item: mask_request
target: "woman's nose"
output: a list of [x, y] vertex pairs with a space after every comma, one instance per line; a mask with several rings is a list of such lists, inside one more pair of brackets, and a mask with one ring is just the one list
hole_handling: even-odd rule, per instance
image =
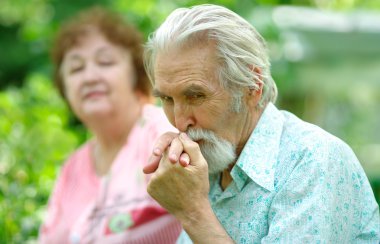
[[84, 69], [83, 76], [83, 80], [88, 83], [92, 83], [98, 81], [99, 77], [99, 73], [97, 68], [96, 65], [95, 65], [91, 63], [87, 63]]

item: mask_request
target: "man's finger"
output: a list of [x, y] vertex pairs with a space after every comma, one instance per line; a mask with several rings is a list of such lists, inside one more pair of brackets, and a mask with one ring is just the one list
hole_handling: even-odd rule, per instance
[[161, 156], [164, 151], [170, 146], [174, 138], [178, 137], [178, 133], [170, 132], [166, 132], [158, 138], [153, 148], [153, 150], [152, 154], [156, 156]]
[[168, 157], [170, 162], [174, 164], [174, 163], [178, 162], [183, 151], [183, 146], [181, 140], [177, 137], [172, 140], [170, 147], [168, 151]]
[[181, 133], [179, 137], [182, 143], [184, 148], [184, 152], [188, 154], [190, 161], [190, 165], [196, 165], [193, 163], [196, 163], [205, 162], [202, 154], [201, 153], [200, 149], [198, 144], [190, 139], [185, 133]]
[[152, 154], [151, 155], [148, 161], [148, 164], [143, 168], [143, 172], [146, 174], [154, 173], [157, 169], [159, 165], [159, 163], [162, 157], [163, 152], [169, 147], [171, 143], [174, 138], [178, 137], [178, 133], [170, 132], [166, 132], [158, 138], [153, 148]]
[[190, 163], [190, 158], [188, 154], [187, 153], [183, 153], [180, 155], [179, 164], [184, 167], [185, 167], [189, 165]]
[[157, 156], [155, 155], [151, 155], [146, 166], [144, 166], [143, 171], [145, 174], [149, 174], [154, 173], [157, 169], [162, 156], [161, 155]]

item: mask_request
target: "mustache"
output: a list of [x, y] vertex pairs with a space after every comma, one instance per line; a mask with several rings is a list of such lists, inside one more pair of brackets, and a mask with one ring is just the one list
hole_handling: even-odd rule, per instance
[[198, 128], [200, 129], [197, 129], [191, 128], [187, 130], [186, 133], [193, 141], [205, 140], [207, 142], [217, 142], [221, 140], [215, 135], [215, 133], [210, 130]]

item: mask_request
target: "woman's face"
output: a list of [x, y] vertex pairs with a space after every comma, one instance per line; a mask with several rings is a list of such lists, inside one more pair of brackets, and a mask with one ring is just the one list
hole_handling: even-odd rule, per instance
[[126, 50], [119, 46], [115, 45], [110, 42], [100, 33], [96, 29], [91, 29], [78, 43], [78, 44], [66, 52], [60, 69], [64, 84], [66, 97], [74, 113], [84, 122], [112, 116], [112, 114], [127, 112], [127, 108], [131, 106], [137, 106], [138, 101], [135, 92], [133, 88], [135, 80], [135, 72], [133, 66], [131, 54]]

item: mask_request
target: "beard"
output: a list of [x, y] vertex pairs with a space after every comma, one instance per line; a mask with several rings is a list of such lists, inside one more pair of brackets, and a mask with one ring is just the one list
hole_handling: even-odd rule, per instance
[[226, 140], [217, 136], [215, 133], [209, 130], [201, 129], [191, 129], [191, 128], [187, 131], [187, 135], [194, 141], [198, 141], [200, 148], [202, 154], [208, 164], [208, 171], [210, 175], [220, 173], [224, 170], [228, 168], [230, 164], [234, 162], [236, 158], [236, 148], [233, 144]]

